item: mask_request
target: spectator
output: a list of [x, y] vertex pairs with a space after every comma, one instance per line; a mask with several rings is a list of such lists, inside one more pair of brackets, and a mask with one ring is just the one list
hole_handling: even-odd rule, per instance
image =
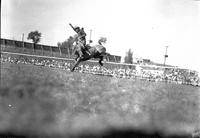
[[[142, 67], [138, 66], [134, 69], [116, 68], [112, 68], [108, 66], [107, 68], [96, 65], [94, 63], [88, 64], [84, 64], [83, 62], [83, 64], [76, 68], [79, 72], [84, 73], [89, 73], [108, 76], [116, 77], [120, 78], [137, 79], [137, 78], [156, 82], [160, 81], [171, 82], [182, 84], [194, 85], [195, 86], [200, 86], [200, 80], [198, 72], [187, 70], [186, 70], [175, 68], [160, 70], [156, 69], [143, 69]], [[18, 64], [31, 64], [39, 66], [45, 66], [54, 68], [58, 68], [70, 71], [71, 64], [69, 61], [67, 62], [63, 60], [46, 59], [44, 58], [40, 59], [36, 57], [30, 57], [24, 56], [14, 57], [5, 55], [1, 55], [1, 62], [8, 62]]]

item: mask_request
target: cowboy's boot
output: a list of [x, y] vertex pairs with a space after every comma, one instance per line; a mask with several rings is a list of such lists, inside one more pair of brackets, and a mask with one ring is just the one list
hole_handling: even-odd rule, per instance
[[91, 54], [87, 49], [86, 52], [90, 57], [91, 55]]

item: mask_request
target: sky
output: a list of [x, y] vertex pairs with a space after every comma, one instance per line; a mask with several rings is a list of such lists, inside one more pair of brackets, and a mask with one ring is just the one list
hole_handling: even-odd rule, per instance
[[169, 46], [167, 50], [168, 56], [166, 63], [172, 65], [196, 70], [200, 72], [200, 47], [200, 1], [198, 0], [2, 0], [1, 7], [1, 37], [9, 39], [22, 40], [22, 34], [24, 33], [26, 39], [29, 32], [37, 30], [42, 33], [41, 44], [56, 46], [58, 42], [62, 42], [75, 34], [68, 24], [77, 25], [84, 28], [87, 34], [87, 41], [90, 37], [90, 30], [92, 30], [92, 35], [93, 45], [97, 44], [97, 40], [101, 37], [106, 37], [107, 39], [106, 47], [108, 52], [112, 54], [122, 56], [122, 62], [127, 51], [131, 49], [135, 58], [142, 58], [149, 59], [155, 62], [163, 63], [166, 46]]

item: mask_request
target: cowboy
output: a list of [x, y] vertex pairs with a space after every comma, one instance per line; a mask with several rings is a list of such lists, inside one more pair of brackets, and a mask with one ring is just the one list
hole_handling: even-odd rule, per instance
[[72, 28], [78, 35], [78, 41], [81, 47], [81, 50], [84, 51], [89, 55], [91, 55], [90, 52], [89, 52], [87, 47], [86, 46], [86, 34], [84, 30], [84, 28], [81, 28], [77, 26], [72, 26], [72, 24], [69, 24]]

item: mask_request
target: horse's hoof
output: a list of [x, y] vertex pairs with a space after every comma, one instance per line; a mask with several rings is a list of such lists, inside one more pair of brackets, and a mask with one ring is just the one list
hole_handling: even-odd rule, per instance
[[73, 69], [69, 70], [72, 72], [75, 70]]
[[99, 62], [100, 66], [103, 66], [103, 63]]

